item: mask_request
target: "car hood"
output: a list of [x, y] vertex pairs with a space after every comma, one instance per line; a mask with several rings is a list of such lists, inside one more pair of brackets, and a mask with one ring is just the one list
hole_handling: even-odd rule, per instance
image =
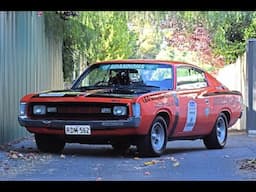
[[137, 97], [145, 93], [151, 92], [147, 90], [141, 91], [136, 90], [120, 89], [109, 88], [107, 89], [99, 89], [80, 91], [75, 91], [70, 89], [68, 90], [58, 90], [42, 92], [33, 96], [35, 97], [33, 98], [38, 97], [36, 98], [41, 97], [39, 98], [46, 97], [74, 97], [78, 96], [91, 97], [105, 97], [124, 98], [132, 98]]

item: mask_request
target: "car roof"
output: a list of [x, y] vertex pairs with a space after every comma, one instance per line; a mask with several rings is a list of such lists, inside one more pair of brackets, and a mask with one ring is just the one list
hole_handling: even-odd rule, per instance
[[152, 63], [161, 64], [182, 65], [184, 64], [189, 65], [196, 66], [194, 65], [189, 63], [178, 61], [165, 60], [149, 59], [124, 59], [120, 60], [110, 60], [93, 63], [96, 64], [113, 63]]

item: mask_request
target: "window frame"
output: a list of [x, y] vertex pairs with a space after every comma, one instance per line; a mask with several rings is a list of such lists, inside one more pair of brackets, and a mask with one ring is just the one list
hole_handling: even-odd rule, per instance
[[[176, 90], [184, 90], [201, 89], [209, 86], [208, 79], [206, 77], [205, 71], [202, 70], [196, 67], [187, 65], [176, 66]], [[179, 77], [178, 70], [183, 68], [188, 70], [192, 70], [197, 73], [202, 75], [203, 79], [203, 81], [198, 81], [198, 80], [194, 82], [190, 80], [186, 81], [182, 81], [184, 82], [180, 85], [178, 84], [180, 83], [178, 79], [179, 79]], [[202, 86], [197, 86], [195, 85], [199, 85], [202, 84]], [[205, 82], [205, 86], [203, 86], [204, 84]], [[192, 85], [191, 86], [191, 87], [188, 86]], [[187, 77], [189, 77], [188, 75]], [[186, 87], [187, 85], [187, 89]]]

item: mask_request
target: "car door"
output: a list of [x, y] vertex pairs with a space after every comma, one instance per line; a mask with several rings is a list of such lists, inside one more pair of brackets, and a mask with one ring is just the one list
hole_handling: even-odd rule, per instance
[[204, 132], [204, 128], [207, 124], [207, 117], [210, 111], [208, 98], [203, 97], [201, 96], [204, 91], [208, 85], [205, 77], [204, 72], [199, 69], [189, 66], [184, 65], [176, 68], [176, 75], [177, 79], [176, 84], [176, 88], [177, 96], [179, 100], [179, 110], [178, 121], [177, 126], [174, 132], [174, 136], [182, 136], [199, 135]]

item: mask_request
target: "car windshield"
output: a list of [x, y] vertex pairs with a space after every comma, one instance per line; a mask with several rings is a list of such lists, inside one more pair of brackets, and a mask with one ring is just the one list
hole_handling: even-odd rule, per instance
[[82, 89], [82, 88], [86, 89], [95, 88], [116, 87], [123, 88], [130, 87], [134, 88], [139, 87], [151, 87], [157, 88], [161, 90], [169, 90], [173, 89], [173, 73], [172, 66], [167, 64], [161, 64], [139, 63], [131, 63], [133, 64], [127, 63], [110, 63], [108, 64], [96, 64], [89, 67], [85, 71], [79, 78], [73, 86], [72, 89]]

